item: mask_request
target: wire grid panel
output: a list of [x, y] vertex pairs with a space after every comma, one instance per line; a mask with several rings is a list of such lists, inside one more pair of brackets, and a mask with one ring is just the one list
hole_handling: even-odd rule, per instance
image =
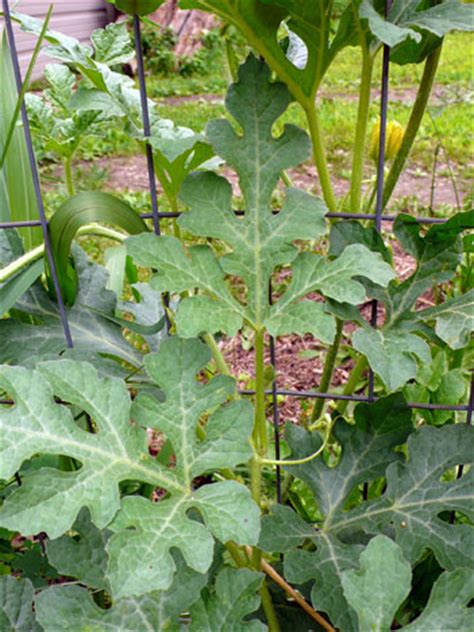
[[[26, 143], [40, 217], [38, 221], [10, 222], [0, 223], [0, 229], [15, 228], [31, 226], [42, 226], [45, 249], [57, 298], [67, 347], [72, 348], [73, 344], [65, 307], [58, 279], [56, 267], [51, 248], [38, 171], [35, 158], [25, 103], [21, 103], [21, 113]], [[384, 45], [381, 83], [380, 130], [379, 153], [377, 168], [377, 192], [375, 214], [327, 213], [327, 218], [371, 220], [375, 222], [376, 231], [381, 232], [382, 222], [394, 222], [396, 215], [382, 215], [382, 199], [385, 161], [385, 143], [387, 122], [390, 48]], [[302, 398], [340, 400], [359, 402], [372, 402], [377, 399], [374, 393], [374, 373], [369, 369], [368, 395], [344, 395], [330, 392], [302, 391], [279, 389], [275, 378], [272, 383], [272, 388], [265, 393], [272, 397], [273, 420], [276, 458], [280, 457], [278, 395]], [[144, 135], [150, 137], [150, 125], [140, 23], [140, 18], [136, 14], [133, 18], [134, 43], [137, 57], [137, 70], [141, 101], [141, 107]], [[179, 217], [179, 212], [159, 212], [152, 146], [147, 142], [146, 147], [147, 168], [152, 213], [141, 214], [142, 219], [152, 219], [155, 234], [160, 235], [160, 219]], [[20, 95], [23, 85], [9, 7], [8, 0], [2, 0], [8, 42], [11, 54], [17, 90]], [[409, 402], [408, 406], [413, 409], [442, 410], [466, 412], [466, 422], [471, 425], [474, 406], [474, 380], [471, 379], [469, 399], [466, 405], [451, 405]], [[277, 342], [270, 336], [270, 360], [275, 372], [277, 364]], [[280, 467], [276, 466], [276, 484], [277, 500], [281, 501], [281, 476]], [[371, 325], [377, 328], [377, 310], [378, 304], [375, 299], [371, 305]], [[416, 218], [420, 223], [431, 224], [441, 224], [447, 220], [436, 218]], [[385, 0], [385, 10], [387, 15], [391, 5], [391, 0]], [[251, 395], [256, 392], [252, 390], [241, 390], [242, 395]], [[1, 404], [14, 403], [7, 400], [0, 400]], [[271, 301], [271, 287], [268, 288]]]

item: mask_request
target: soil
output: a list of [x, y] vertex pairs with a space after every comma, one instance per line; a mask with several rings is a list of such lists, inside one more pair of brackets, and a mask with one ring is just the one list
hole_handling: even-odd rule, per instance
[[[430, 104], [434, 106], [440, 106], [459, 101], [464, 103], [467, 96], [465, 92], [454, 92], [452, 86], [438, 85], [434, 87], [430, 96]], [[220, 95], [204, 93], [200, 94], [174, 96], [164, 97], [158, 100], [161, 103], [167, 105], [180, 105], [187, 102], [194, 102], [203, 100], [213, 104], [224, 104], [224, 97]], [[414, 88], [402, 88], [404, 89], [390, 88], [390, 101], [401, 103], [408, 106], [413, 105], [418, 91]], [[357, 91], [349, 92], [341, 92], [330, 90], [320, 90], [318, 94], [318, 99], [323, 100], [329, 100], [342, 99], [346, 101], [358, 101], [359, 97]], [[371, 101], [375, 103], [380, 100], [380, 88], [375, 88], [371, 90]]]
[[[96, 166], [105, 168], [109, 171], [108, 184], [109, 188], [116, 190], [148, 190], [148, 180], [145, 159], [142, 155], [128, 157], [101, 158], [95, 162]], [[429, 207], [431, 194], [431, 175], [415, 167], [411, 167], [404, 171], [395, 190], [393, 198], [395, 202], [416, 196], [419, 206]], [[433, 198], [433, 210], [441, 206], [456, 206], [456, 195], [450, 178], [443, 175], [437, 175], [435, 183]], [[305, 164], [288, 172], [295, 186], [318, 193], [318, 179], [313, 165]], [[333, 179], [334, 187], [337, 196], [344, 196], [349, 191], [349, 181], [336, 175]], [[469, 192], [471, 186], [468, 180], [457, 179], [456, 184], [462, 200], [463, 195]], [[234, 191], [238, 191], [236, 178], [231, 170], [225, 170], [225, 174], [233, 183]], [[440, 162], [438, 166], [438, 173], [445, 173], [446, 165]], [[88, 163], [82, 163], [83, 168], [87, 169]], [[406, 210], [410, 211], [408, 204]]]

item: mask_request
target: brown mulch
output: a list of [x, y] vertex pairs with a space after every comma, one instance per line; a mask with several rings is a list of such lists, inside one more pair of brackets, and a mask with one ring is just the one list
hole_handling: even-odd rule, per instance
[[[279, 389], [300, 391], [319, 390], [326, 350], [325, 346], [311, 336], [299, 336], [293, 335], [280, 337], [276, 341], [276, 368], [275, 379]], [[239, 389], [251, 389], [255, 373], [253, 349], [248, 350], [249, 342], [239, 334], [233, 338], [226, 338], [220, 343], [220, 347], [234, 375], [238, 377]], [[280, 423], [300, 421], [303, 416], [307, 416], [315, 400], [287, 396], [279, 404]], [[341, 362], [335, 369], [330, 390], [334, 390], [346, 383], [354, 363], [350, 356], [344, 353], [344, 345], [350, 345], [350, 334], [356, 329], [356, 325], [348, 322], [344, 328], [344, 334], [340, 352]], [[402, 281], [412, 274], [416, 266], [414, 258], [404, 252], [397, 241], [392, 242], [393, 262], [398, 276]], [[418, 300], [423, 307], [433, 305], [431, 293], [428, 292]], [[366, 320], [370, 320], [371, 306], [369, 302], [360, 310]], [[377, 319], [382, 324], [385, 316], [383, 305], [379, 304]], [[270, 365], [269, 349], [267, 344], [265, 359], [266, 365]], [[269, 405], [267, 414], [271, 417], [271, 406]], [[322, 300], [316, 294], [312, 300]]]

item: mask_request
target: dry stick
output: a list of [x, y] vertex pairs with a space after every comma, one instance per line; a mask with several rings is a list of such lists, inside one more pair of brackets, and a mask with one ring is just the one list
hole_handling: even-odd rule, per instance
[[[337, 632], [317, 611], [312, 608], [300, 594], [281, 577], [278, 573], [269, 563], [262, 559], [261, 562], [261, 567], [264, 572], [289, 595], [305, 610], [305, 612], [321, 625], [328, 632]], [[248, 554], [252, 556], [252, 551], [251, 547], [246, 547]]]

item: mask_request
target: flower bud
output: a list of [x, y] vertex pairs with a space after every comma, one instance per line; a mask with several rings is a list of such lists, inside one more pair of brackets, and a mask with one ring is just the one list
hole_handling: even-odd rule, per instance
[[[388, 121], [386, 129], [385, 152], [385, 160], [388, 161], [394, 159], [398, 152], [402, 143], [404, 135], [404, 128], [396, 120]], [[376, 163], [378, 162], [379, 154], [380, 132], [380, 119], [378, 119], [373, 126], [370, 138], [369, 149], [369, 157]]]

